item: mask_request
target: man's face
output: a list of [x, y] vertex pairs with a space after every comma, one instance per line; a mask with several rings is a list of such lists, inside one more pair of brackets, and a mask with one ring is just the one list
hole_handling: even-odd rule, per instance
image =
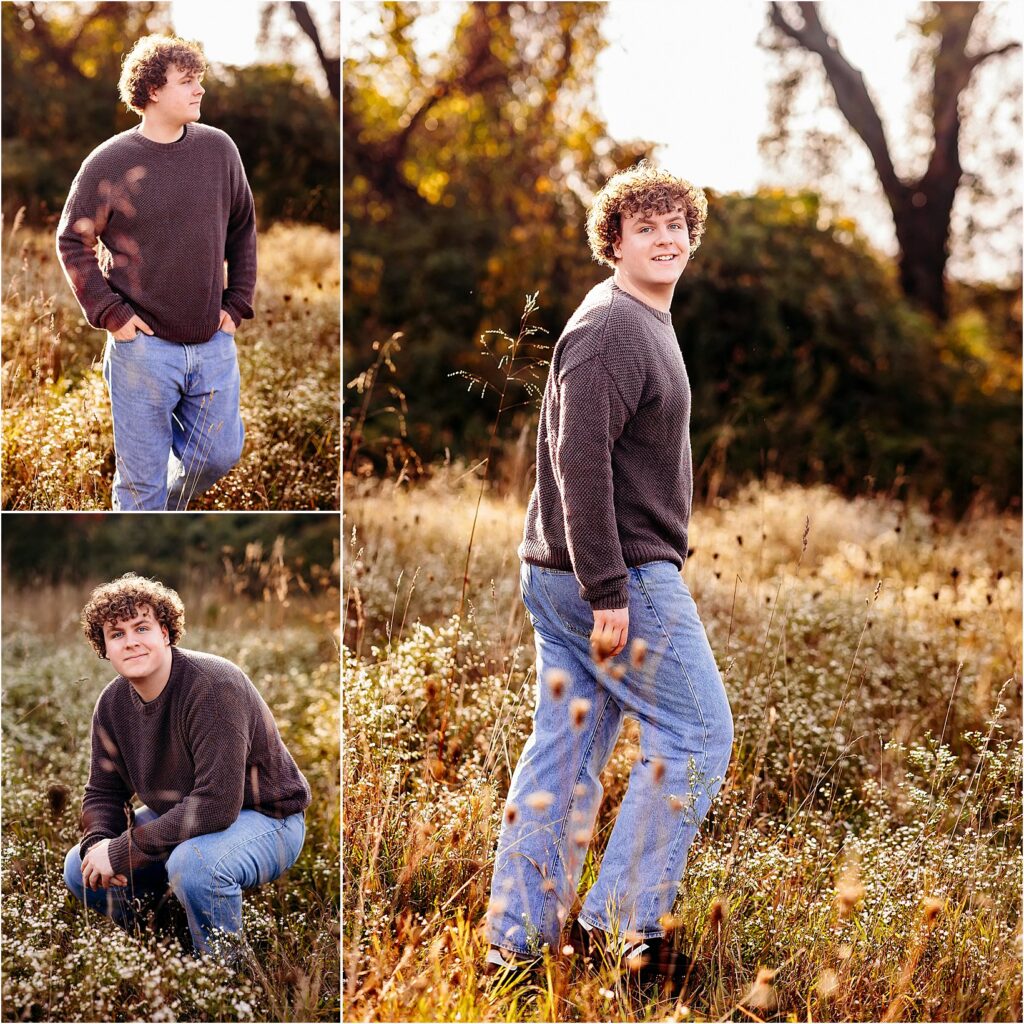
[[201, 76], [193, 71], [182, 71], [172, 64], [168, 67], [165, 84], [151, 93], [151, 101], [146, 109], [147, 113], [159, 112], [159, 116], [170, 123], [185, 124], [197, 121], [200, 116], [200, 103], [205, 91], [201, 83]]
[[687, 264], [690, 250], [689, 235], [684, 209], [680, 206], [677, 210], [662, 214], [642, 212], [631, 216], [623, 215], [621, 237], [613, 246], [617, 271], [637, 285], [659, 288], [675, 285]]
[[117, 672], [130, 680], [142, 680], [159, 671], [163, 666], [168, 655], [170, 644], [168, 630], [157, 621], [149, 605], [141, 605], [130, 619], [103, 623], [103, 629], [107, 655]]

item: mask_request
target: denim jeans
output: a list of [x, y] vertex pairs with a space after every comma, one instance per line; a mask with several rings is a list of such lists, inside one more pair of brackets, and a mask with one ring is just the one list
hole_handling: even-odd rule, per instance
[[[612, 933], [651, 937], [665, 934], [661, 918], [672, 910], [693, 838], [724, 778], [731, 755], [733, 724], [728, 698], [694, 602], [677, 567], [662, 560], [629, 569], [629, 636], [626, 649], [603, 669], [592, 660], [589, 641], [594, 615], [573, 574], [521, 564], [521, 593], [535, 630], [537, 695], [532, 732], [513, 774], [497, 849], [487, 924], [490, 943], [520, 954], [535, 952], [546, 942], [554, 950], [575, 898], [603, 793], [600, 777], [627, 715], [640, 722], [640, 749], [597, 875], [578, 916], [587, 923]], [[646, 655], [633, 644], [646, 641]]]
[[[240, 936], [242, 929], [242, 891], [276, 879], [293, 865], [301, 851], [305, 835], [304, 813], [300, 812], [283, 819], [272, 818], [253, 810], [243, 809], [234, 823], [224, 831], [197, 836], [176, 846], [165, 861], [133, 870], [126, 887], [91, 890], [84, 886], [79, 846], [72, 847], [65, 858], [64, 881], [74, 896], [88, 907], [102, 913], [127, 929], [137, 920], [138, 901], [149, 894], [162, 898], [169, 886], [186, 911], [193, 943], [197, 952], [207, 952], [214, 929]], [[136, 824], [143, 824], [159, 816], [145, 806], [136, 812]]]
[[190, 499], [208, 489], [239, 461], [245, 436], [239, 408], [240, 379], [234, 336], [219, 329], [205, 344], [183, 344], [140, 333], [131, 341], [117, 341], [109, 334], [102, 365], [110, 396], [114, 429], [115, 467], [112, 502], [114, 510], [185, 510]]

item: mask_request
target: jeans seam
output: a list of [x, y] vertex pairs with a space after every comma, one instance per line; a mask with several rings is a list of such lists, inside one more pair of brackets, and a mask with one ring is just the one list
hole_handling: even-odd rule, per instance
[[[559, 853], [564, 841], [567, 823], [571, 814], [576, 797], [576, 790], [586, 769], [599, 728], [612, 698], [610, 694], [604, 693], [604, 700], [601, 705], [600, 714], [595, 717], [594, 727], [590, 731], [588, 741], [580, 760], [580, 766], [573, 784], [570, 798], [559, 824], [559, 831], [548, 862], [548, 876], [552, 879]], [[551, 900], [556, 898], [555, 890], [550, 890], [545, 895], [541, 910], [541, 925], [546, 924], [548, 908]]]
[[[285, 819], [276, 819], [281, 823], [275, 828], [270, 829], [257, 835], [250, 836], [245, 839], [240, 841], [223, 853], [210, 870], [212, 878], [218, 879], [218, 871], [221, 863], [237, 850], [257, 840], [263, 839], [267, 836], [276, 834], [283, 831]], [[257, 880], [257, 885], [260, 884]]]
[[[708, 759], [708, 727], [701, 708], [691, 679], [683, 661], [675, 647], [670, 633], [666, 627], [643, 578], [642, 574], [638, 574], [638, 580], [655, 618], [665, 637], [668, 645], [684, 676], [696, 709], [700, 717], [702, 732], [702, 759], [698, 774], [698, 779], [703, 778]], [[637, 913], [637, 920], [642, 921], [645, 915], [652, 909], [656, 893], [663, 887], [687, 823], [684, 816], [677, 828], [671, 844], [662, 877], [647, 897], [643, 907], [644, 913]], [[692, 803], [696, 804], [696, 797]]]

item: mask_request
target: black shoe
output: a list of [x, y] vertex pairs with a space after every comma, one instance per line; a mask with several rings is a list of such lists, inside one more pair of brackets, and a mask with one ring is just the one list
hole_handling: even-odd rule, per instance
[[604, 964], [614, 964], [623, 974], [633, 978], [642, 986], [655, 982], [661, 983], [677, 994], [681, 990], [691, 969], [691, 959], [674, 947], [671, 937], [645, 937], [629, 942], [616, 949], [608, 933], [596, 927], [587, 928], [577, 919], [570, 928], [570, 944], [585, 966], [593, 970]]

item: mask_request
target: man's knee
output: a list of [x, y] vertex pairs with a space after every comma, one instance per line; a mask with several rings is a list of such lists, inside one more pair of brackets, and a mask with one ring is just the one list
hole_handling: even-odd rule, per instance
[[214, 881], [208, 860], [200, 844], [193, 840], [180, 843], [171, 853], [166, 862], [166, 870], [170, 887], [181, 900], [192, 899], [212, 890]]
[[237, 464], [241, 457], [243, 442], [240, 437], [229, 442], [218, 443], [208, 453], [202, 473], [204, 477], [212, 481], [218, 480], [229, 473]]
[[74, 896], [80, 900], [84, 897], [84, 884], [82, 878], [82, 868], [79, 847], [74, 845], [68, 852], [65, 859], [63, 875], [65, 884]]

